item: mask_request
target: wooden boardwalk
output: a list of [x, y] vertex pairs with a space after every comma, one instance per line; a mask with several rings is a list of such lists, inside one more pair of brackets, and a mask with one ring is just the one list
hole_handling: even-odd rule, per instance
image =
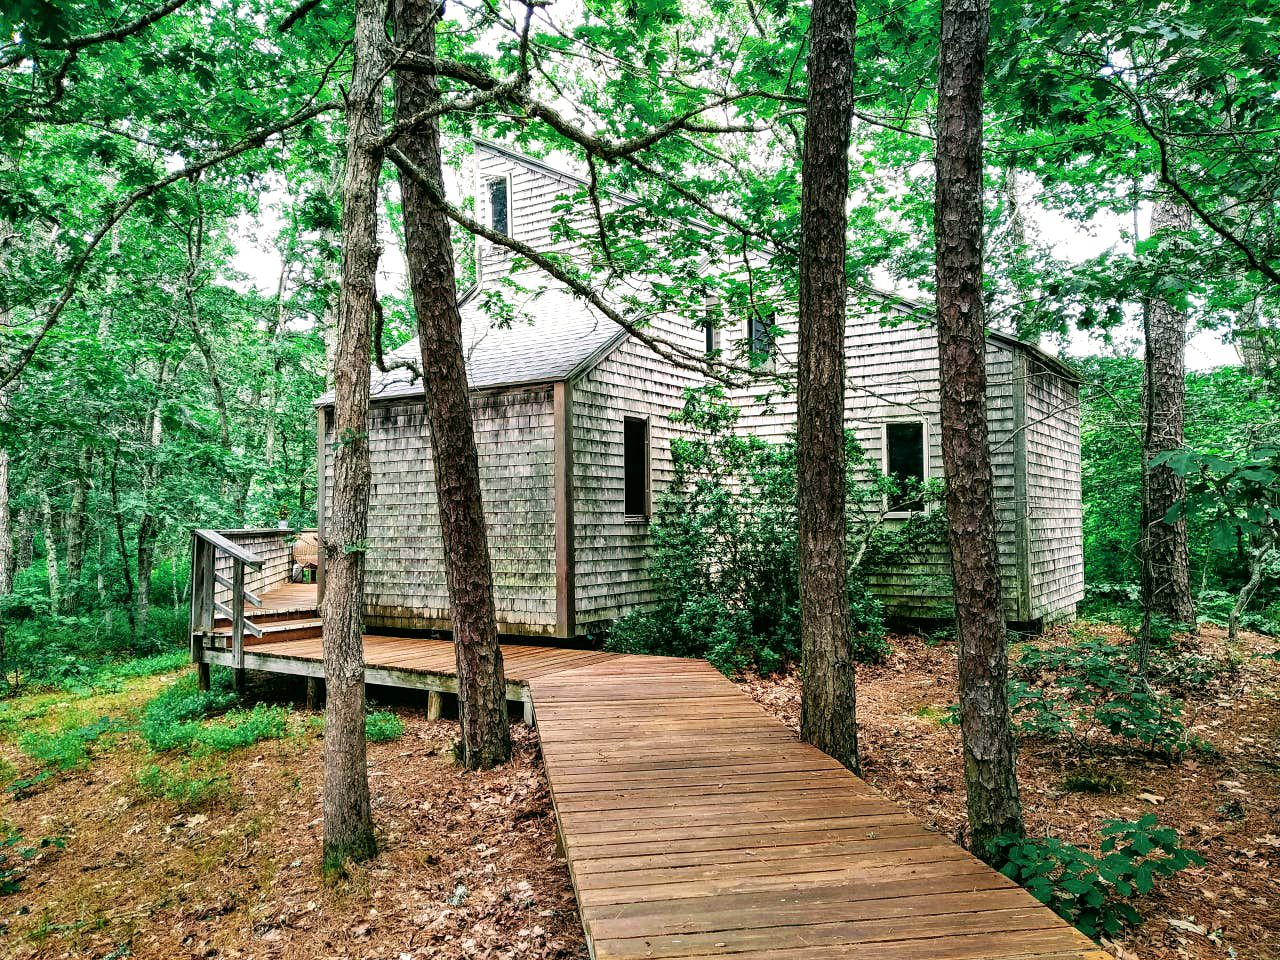
[[[589, 945], [596, 960], [733, 957], [744, 960], [1109, 960], [1106, 954], [1011, 882], [922, 824], [775, 720], [707, 663], [694, 660], [609, 654], [544, 646], [503, 644], [509, 699], [521, 699], [538, 728], [555, 810]], [[368, 681], [444, 692], [455, 687], [453, 644], [440, 640], [366, 636], [365, 649]], [[255, 644], [245, 656], [249, 668], [316, 676], [322, 672], [320, 638]], [[305, 606], [301, 590], [289, 603]]]

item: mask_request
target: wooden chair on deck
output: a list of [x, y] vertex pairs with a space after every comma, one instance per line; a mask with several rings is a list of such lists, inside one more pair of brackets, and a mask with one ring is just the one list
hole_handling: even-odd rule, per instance
[[314, 532], [300, 533], [292, 549], [293, 569], [291, 579], [295, 582], [315, 582], [316, 572], [318, 565], [318, 535]]

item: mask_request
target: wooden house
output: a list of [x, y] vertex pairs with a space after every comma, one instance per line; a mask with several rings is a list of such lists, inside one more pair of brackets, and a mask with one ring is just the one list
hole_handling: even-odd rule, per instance
[[[672, 415], [683, 406], [685, 389], [702, 384], [700, 375], [671, 363], [574, 296], [539, 277], [504, 295], [500, 310], [491, 294], [511, 267], [505, 250], [481, 241], [477, 249], [478, 284], [462, 300], [464, 336], [500, 628], [505, 634], [565, 638], [598, 632], [619, 616], [656, 600], [649, 574], [650, 516], [654, 498], [671, 480]], [[991, 441], [995, 464], [1007, 614], [1012, 621], [1033, 623], [1070, 616], [1083, 593], [1077, 380], [1068, 366], [1028, 345], [994, 333], [988, 339]], [[374, 374], [370, 435], [373, 476], [367, 555], [366, 622], [371, 629], [449, 629], [449, 612], [422, 386], [405, 368]], [[857, 296], [847, 330], [849, 391], [847, 422], [890, 473], [903, 478], [939, 477], [938, 364], [933, 331], [899, 300], [875, 293]], [[581, 188], [581, 180], [494, 144], [480, 143], [475, 151], [477, 214], [495, 229], [539, 247], [553, 246], [558, 199]], [[935, 616], [945, 612], [948, 596], [946, 547], [941, 543], [905, 568], [874, 573], [872, 586], [894, 615]], [[732, 395], [743, 411], [739, 428], [781, 440], [794, 424], [794, 401], [743, 388]], [[674, 317], [657, 315], [650, 320], [653, 331], [692, 350], [723, 347], [711, 338], [760, 337], [759, 325], [711, 332]], [[320, 528], [331, 481], [332, 395], [317, 400], [322, 490]], [[794, 321], [779, 320], [767, 348], [783, 364], [795, 355]], [[396, 353], [411, 360], [419, 349], [415, 340]]]

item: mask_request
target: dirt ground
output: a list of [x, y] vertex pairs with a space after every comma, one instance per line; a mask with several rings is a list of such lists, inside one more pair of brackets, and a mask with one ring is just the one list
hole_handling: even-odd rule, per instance
[[[1175, 958], [1261, 960], [1280, 959], [1280, 664], [1249, 655], [1276, 650], [1276, 640], [1245, 635], [1239, 672], [1198, 692], [1186, 701], [1190, 730], [1212, 743], [1218, 752], [1170, 763], [1160, 759], [1119, 756], [1106, 750], [1073, 753], [1059, 747], [1023, 743], [1020, 748], [1019, 783], [1029, 835], [1051, 834], [1082, 847], [1096, 849], [1099, 828], [1106, 819], [1135, 820], [1150, 812], [1183, 834], [1183, 844], [1198, 851], [1207, 863], [1160, 882], [1155, 892], [1136, 903], [1146, 922], [1115, 945], [1123, 960], [1171, 960]], [[858, 705], [865, 778], [938, 831], [957, 839], [964, 837], [965, 809], [959, 729], [939, 722], [947, 705], [955, 702], [956, 659], [953, 646], [930, 646], [917, 637], [895, 637], [893, 657], [884, 666], [860, 668]], [[793, 672], [785, 677], [742, 681], [741, 686], [778, 718], [798, 729], [800, 681]], [[1113, 796], [1063, 791], [1064, 777], [1083, 768], [1120, 777], [1125, 789]], [[1055, 629], [1042, 642], [1058, 643], [1075, 630], [1121, 641], [1116, 628], [1081, 624]], [[1222, 652], [1224, 631], [1205, 627], [1198, 648], [1206, 652]]]
[[[313, 718], [298, 710], [290, 722], [290, 736], [209, 760], [230, 779], [229, 795], [195, 813], [144, 794], [137, 771], [157, 761], [132, 732], [100, 741], [89, 769], [62, 775], [24, 800], [4, 799], [0, 819], [21, 828], [25, 837], [64, 836], [66, 848], [43, 850], [26, 871], [20, 891], [0, 898], [0, 951], [11, 958], [391, 958], [584, 958], [586, 954], [567, 871], [555, 850], [553, 820], [535, 738], [517, 724], [517, 760], [500, 770], [475, 775], [457, 770], [450, 751], [457, 727], [449, 721], [428, 722], [417, 709], [397, 707], [407, 732], [397, 741], [370, 745], [371, 780], [383, 852], [375, 863], [330, 886], [319, 870], [321, 741]], [[1024, 744], [1019, 773], [1029, 830], [1091, 846], [1103, 820], [1155, 813], [1206, 858], [1206, 866], [1181, 873], [1138, 904], [1147, 922], [1113, 948], [1123, 958], [1277, 960], [1280, 949], [1280, 665], [1246, 656], [1238, 673], [1197, 693], [1189, 705], [1195, 730], [1219, 752], [1171, 764], [1156, 759], [1068, 753], [1061, 748]], [[867, 779], [940, 831], [960, 837], [965, 819], [958, 729], [937, 722], [954, 698], [955, 652], [911, 637], [895, 637], [891, 661], [860, 673], [860, 717]], [[740, 684], [773, 714], [794, 726], [798, 717], [799, 679], [790, 674], [765, 680], [746, 678]], [[1123, 779], [1122, 793], [1102, 796], [1064, 792], [1063, 777], [1084, 765]], [[152, 678], [89, 707], [115, 712], [134, 708], [172, 678]], [[0, 756], [23, 774], [32, 768], [8, 739], [0, 741]], [[1246, 638], [1250, 650], [1274, 649], [1274, 641]], [[1220, 646], [1221, 634], [1207, 629], [1204, 643]]]

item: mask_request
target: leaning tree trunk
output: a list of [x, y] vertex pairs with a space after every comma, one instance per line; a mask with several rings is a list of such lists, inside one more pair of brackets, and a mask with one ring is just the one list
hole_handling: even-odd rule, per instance
[[[455, 643], [464, 765], [474, 770], [504, 763], [511, 756], [502, 656], [498, 640], [491, 570], [458, 307], [449, 221], [431, 201], [426, 189], [407, 175], [401, 177], [406, 253], [418, 327], [434, 473]], [[429, 59], [435, 55], [434, 19], [442, 8], [436, 0], [395, 0], [394, 11], [395, 33], [406, 47]], [[434, 118], [402, 137], [401, 148], [406, 157], [437, 184], [442, 182], [439, 124]], [[421, 112], [440, 97], [433, 77], [402, 71], [395, 76], [395, 115], [398, 123]]]
[[851, 656], [846, 546], [846, 466], [844, 452], [845, 321], [847, 304], [846, 255], [848, 173], [856, 28], [856, 0], [814, 0], [810, 32], [808, 107], [802, 166], [798, 392], [798, 488], [802, 669], [801, 735], [855, 772], [859, 766], [856, 715], [855, 665]]
[[380, 0], [356, 0], [352, 84], [347, 99], [347, 156], [342, 202], [343, 266], [334, 371], [335, 398], [333, 494], [327, 517], [324, 543], [326, 582], [322, 613], [326, 692], [326, 726], [324, 758], [324, 861], [329, 868], [339, 868], [346, 860], [367, 860], [376, 854], [366, 756], [362, 603], [365, 578], [365, 555], [371, 475], [368, 429], [372, 327], [376, 311], [377, 225], [377, 189], [382, 155], [368, 144], [381, 133], [381, 90], [386, 61], [385, 7]]
[[[1141, 540], [1144, 568], [1142, 580], [1144, 610], [1147, 614], [1194, 627], [1195, 617], [1190, 582], [1186, 517], [1180, 515], [1171, 523], [1166, 521], [1166, 515], [1186, 498], [1185, 478], [1166, 464], [1152, 465], [1152, 460], [1162, 453], [1182, 449], [1185, 444], [1185, 352], [1187, 333], [1187, 315], [1159, 297], [1144, 303], [1145, 349], [1143, 460], [1143, 528]], [[1156, 203], [1152, 216], [1152, 233], [1162, 230], [1190, 230], [1191, 213], [1183, 204], [1167, 199]], [[1145, 667], [1147, 647], [1145, 632], [1140, 656]]]
[[958, 678], [968, 815], [974, 852], [987, 859], [996, 857], [991, 841], [1004, 833], [1022, 835], [1023, 827], [1006, 690], [1007, 658], [986, 405], [985, 333], [982, 294], [983, 240], [983, 81], [989, 30], [989, 0], [942, 0], [935, 218], [941, 433], [948, 523], [959, 643]]

